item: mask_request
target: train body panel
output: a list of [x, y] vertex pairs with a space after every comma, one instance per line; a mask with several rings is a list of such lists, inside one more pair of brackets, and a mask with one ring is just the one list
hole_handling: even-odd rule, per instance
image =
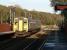
[[40, 21], [35, 19], [31, 19], [30, 21], [29, 19], [29, 29], [27, 30], [31, 30], [29, 31], [39, 29], [41, 24], [40, 25]]

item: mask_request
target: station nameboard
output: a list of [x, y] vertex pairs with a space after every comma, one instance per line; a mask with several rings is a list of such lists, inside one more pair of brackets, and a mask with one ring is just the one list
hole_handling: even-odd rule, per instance
[[67, 5], [56, 5], [55, 8], [55, 10], [62, 10], [67, 9]]

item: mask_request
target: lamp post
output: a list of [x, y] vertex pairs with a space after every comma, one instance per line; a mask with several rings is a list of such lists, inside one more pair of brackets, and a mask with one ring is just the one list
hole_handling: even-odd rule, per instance
[[25, 15], [26, 18], [26, 13], [27, 15], [26, 11], [24, 11]]

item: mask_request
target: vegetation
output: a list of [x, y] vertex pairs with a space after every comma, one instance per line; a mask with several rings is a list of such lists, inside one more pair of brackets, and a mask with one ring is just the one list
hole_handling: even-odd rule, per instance
[[44, 12], [34, 11], [36, 10], [29, 11], [25, 9], [20, 8], [22, 7], [16, 6], [8, 6], [8, 7], [0, 5], [0, 23], [7, 22], [7, 20], [10, 16], [10, 8], [11, 10], [11, 16], [14, 17], [22, 17], [20, 16], [25, 17], [31, 17], [36, 19], [40, 19], [42, 24], [45, 25], [52, 25], [61, 23], [61, 22], [63, 18], [63, 16], [54, 14], [52, 14]]

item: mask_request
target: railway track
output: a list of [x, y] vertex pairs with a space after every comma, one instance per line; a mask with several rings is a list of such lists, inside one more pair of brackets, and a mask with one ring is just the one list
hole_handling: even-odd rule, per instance
[[[36, 38], [34, 39], [34, 38], [15, 38], [14, 39], [12, 38], [12, 39], [8, 39], [8, 40], [2, 42], [2, 41], [0, 41], [0, 50], [43, 50], [45, 44], [50, 43], [51, 42], [53, 44], [53, 42], [56, 42], [57, 43], [58, 41], [56, 42], [56, 40], [59, 40], [55, 38], [60, 38], [57, 36], [57, 34], [55, 34], [57, 31], [53, 31], [48, 35], [48, 37], [45, 38], [44, 36], [42, 39], [38, 39]], [[46, 42], [48, 42], [46, 43]]]
[[0, 50], [21, 50], [27, 46], [28, 45], [37, 40], [35, 39], [27, 39], [21, 38], [18, 38], [14, 39], [10, 39], [6, 41], [2, 42], [0, 42]]
[[[12, 38], [2, 41], [0, 41], [0, 50], [28, 50], [29, 49], [30, 50], [35, 48], [38, 49], [42, 43], [44, 39], [40, 39], [32, 38], [24, 38], [26, 37], [22, 38], [16, 37], [18, 38]], [[35, 44], [36, 44], [36, 45], [35, 46]], [[31, 47], [30, 48], [30, 46], [31, 46]]]
[[9, 48], [8, 47], [13, 45], [17, 43], [15, 42], [19, 39], [10, 39], [8, 40], [7, 40], [4, 42], [0, 44], [0, 50], [4, 50], [5, 48]]
[[20, 38], [22, 39], [11, 39], [10, 41], [10, 39], [4, 42], [1, 42], [0, 45], [0, 50], [30, 50], [34, 49], [37, 50], [41, 45], [43, 41], [42, 42], [43, 38], [42, 40], [36, 39], [24, 39]]
[[33, 42], [22, 50], [34, 50], [32, 49], [37, 50], [38, 50], [38, 49], [41, 45], [43, 43], [43, 39], [39, 39]]
[[23, 37], [25, 38], [12, 38], [2, 41], [0, 41], [0, 50], [34, 50], [32, 49], [36, 50], [41, 46], [44, 40], [44, 38], [42, 39], [37, 39], [31, 38], [27, 38]]
[[34, 49], [37, 50], [40, 46], [42, 43], [44, 39], [34, 39], [22, 38], [19, 38], [15, 39], [10, 39], [3, 42], [1, 40], [0, 45], [0, 50], [30, 50]]

